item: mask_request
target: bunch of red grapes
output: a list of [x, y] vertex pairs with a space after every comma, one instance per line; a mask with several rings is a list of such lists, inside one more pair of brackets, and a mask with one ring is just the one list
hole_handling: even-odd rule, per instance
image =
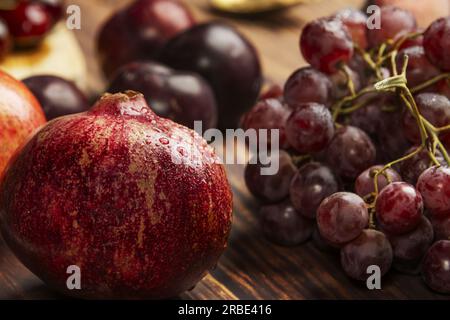
[[450, 146], [450, 16], [435, 20], [426, 30], [420, 30], [412, 13], [395, 7], [387, 6], [381, 8], [381, 29], [367, 29], [367, 16], [361, 11], [346, 9], [332, 16], [312, 21], [304, 27], [300, 41], [301, 53], [310, 66], [299, 69], [290, 76], [283, 89], [274, 87], [264, 94], [254, 108], [243, 117], [242, 126], [246, 129], [279, 129], [280, 135], [279, 172], [274, 175], [262, 175], [260, 169], [266, 165], [248, 163], [245, 172], [245, 181], [252, 194], [263, 202], [261, 209], [262, 228], [266, 237], [278, 244], [288, 246], [297, 245], [311, 238], [321, 249], [340, 250], [342, 268], [350, 278], [365, 281], [370, 275], [367, 270], [370, 265], [377, 265], [383, 276], [393, 267], [402, 272], [421, 274], [429, 287], [441, 293], [450, 293], [450, 161], [447, 150]]
[[5, 1], [0, 4], [0, 60], [4, 58], [13, 47], [18, 48], [27, 48], [34, 47], [40, 43], [51, 30], [56, 23], [60, 20], [63, 14], [63, 8], [62, 0], [19, 0], [15, 1]]

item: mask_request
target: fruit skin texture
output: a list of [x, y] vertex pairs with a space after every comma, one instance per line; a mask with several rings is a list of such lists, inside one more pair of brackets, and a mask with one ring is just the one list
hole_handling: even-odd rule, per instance
[[319, 103], [324, 105], [328, 105], [331, 102], [333, 93], [332, 83], [326, 75], [317, 70], [310, 67], [305, 67], [297, 70], [289, 77], [284, 86], [284, 101], [292, 108], [299, 104], [313, 102]]
[[395, 258], [404, 261], [418, 261], [423, 257], [427, 250], [431, 245], [434, 238], [433, 227], [430, 221], [426, 217], [422, 216], [420, 223], [416, 229], [408, 233], [397, 236], [393, 235], [387, 235], [390, 242], [392, 246]]
[[306, 61], [310, 63], [314, 68], [326, 73], [333, 73], [337, 71], [337, 64], [344, 62], [348, 62], [351, 58], [353, 54], [353, 44], [351, 36], [343, 23], [338, 19], [329, 18], [331, 19], [322, 18], [308, 23], [303, 29], [300, 41], [300, 47], [302, 54]]
[[193, 73], [179, 72], [170, 69], [160, 64], [152, 62], [132, 62], [120, 68], [115, 74], [108, 88], [108, 92], [113, 93], [121, 92], [125, 90], [133, 90], [143, 93], [147, 102], [159, 116], [167, 118], [192, 129], [194, 128], [194, 121], [201, 121], [204, 130], [215, 127], [217, 120], [217, 107], [214, 95], [208, 83], [199, 76]]
[[46, 122], [45, 116], [39, 103], [30, 91], [26, 87], [23, 83], [13, 78], [0, 70], [0, 178], [10, 158], [16, 150], [26, 139], [31, 133]]
[[324, 149], [333, 137], [335, 131], [332, 116], [329, 110], [323, 105], [315, 103], [310, 103], [306, 104], [298, 105], [293, 111], [287, 120], [286, 125], [286, 134], [289, 144], [296, 150], [301, 153], [313, 153], [318, 152]]
[[404, 182], [393, 182], [383, 189], [378, 196], [376, 203], [376, 216], [383, 230], [389, 233], [397, 235], [407, 233], [415, 229], [420, 222], [423, 211], [423, 200], [421, 194], [411, 185]]
[[[194, 286], [204, 275], [206, 270], [213, 268], [225, 248], [231, 224], [232, 196], [223, 165], [218, 164], [218, 158], [204, 140], [192, 131], [169, 120], [157, 117], [147, 105], [142, 95], [132, 92], [103, 96], [90, 111], [53, 120], [36, 134], [22, 149], [8, 170], [0, 188], [0, 219], [3, 236], [13, 251], [26, 266], [49, 285], [60, 292], [85, 298], [165, 298], [174, 296]], [[66, 287], [66, 267], [75, 264], [81, 268], [83, 289], [70, 291]]]
[[25, 1], [19, 1], [13, 9], [4, 9], [0, 10], [0, 17], [4, 19], [8, 25], [9, 30], [14, 40], [15, 46], [22, 47], [32, 47], [40, 43], [52, 28], [53, 24], [53, 18], [43, 5], [40, 3]]
[[364, 202], [364, 200], [355, 194], [347, 192], [338, 192], [324, 199], [317, 211], [317, 222], [320, 233], [324, 238], [334, 244], [341, 245], [358, 237], [366, 226], [368, 225], [368, 211]]
[[442, 240], [435, 243], [429, 250], [424, 259], [422, 266], [422, 272], [423, 278], [427, 285], [432, 289], [438, 292], [448, 294], [450, 293], [450, 241], [446, 240]]
[[336, 130], [335, 135], [329, 144], [326, 153], [327, 161], [332, 169], [338, 174], [345, 178], [351, 179], [355, 178], [364, 170], [374, 164], [376, 156], [376, 152], [375, 147], [370, 139], [365, 132], [358, 128], [351, 126], [343, 126]]
[[23, 80], [24, 84], [31, 90], [40, 103], [48, 120], [51, 120], [60, 116], [87, 111], [89, 108], [88, 100], [82, 91], [72, 82], [57, 76], [47, 75], [43, 75], [39, 76], [33, 76]]
[[370, 47], [376, 47], [380, 45], [384, 42], [388, 40], [396, 40], [400, 37], [408, 33], [416, 30], [417, 24], [414, 16], [409, 11], [393, 6], [383, 6], [380, 11], [380, 19], [381, 28], [367, 29], [367, 35]]
[[250, 109], [255, 103], [260, 91], [262, 80], [260, 61], [256, 50], [250, 42], [232, 26], [222, 23], [213, 22], [198, 25], [189, 29], [170, 40], [160, 56], [161, 61], [173, 68], [198, 73], [209, 82], [215, 94], [219, 110], [219, 127], [224, 128], [233, 128], [237, 126], [241, 115]]
[[426, 54], [428, 58], [434, 65], [438, 67], [444, 71], [450, 71], [450, 58], [447, 53], [450, 52], [450, 42], [448, 39], [450, 31], [450, 17], [445, 17], [437, 20], [432, 23], [424, 33], [424, 40], [423, 44]]
[[424, 171], [420, 176], [417, 183], [417, 188], [423, 197], [426, 208], [428, 209], [433, 217], [441, 218], [450, 216], [450, 168], [441, 166], [437, 167], [434, 166]]
[[107, 77], [111, 77], [115, 70], [127, 63], [137, 60], [147, 60], [156, 58], [168, 40], [177, 34], [193, 26], [195, 22], [193, 16], [185, 5], [177, 0], [140, 0], [132, 2], [132, 4], [117, 12], [104, 23], [99, 32], [97, 40], [98, 55], [102, 69]]
[[[380, 165], [376, 165], [369, 168], [359, 175], [355, 182], [355, 191], [359, 196], [364, 197], [370, 194], [375, 191], [374, 179], [376, 172], [381, 170], [384, 166]], [[390, 183], [386, 176], [388, 176], [391, 182], [401, 181], [402, 180], [399, 174], [394, 170], [388, 167], [383, 173], [378, 175], [377, 182], [378, 190], [380, 191]]]
[[362, 281], [366, 280], [369, 274], [367, 274], [367, 268], [371, 265], [377, 265], [381, 271], [381, 275], [385, 275], [389, 270], [392, 264], [393, 255], [391, 246], [385, 235], [381, 232], [375, 230], [367, 229], [362, 232], [360, 236], [346, 245], [341, 250], [341, 263], [346, 274], [353, 279]]
[[318, 162], [311, 162], [302, 166], [291, 180], [290, 191], [290, 198], [293, 205], [301, 215], [314, 220], [318, 208], [321, 202], [327, 197], [339, 190], [339, 184], [330, 168], [321, 164]]

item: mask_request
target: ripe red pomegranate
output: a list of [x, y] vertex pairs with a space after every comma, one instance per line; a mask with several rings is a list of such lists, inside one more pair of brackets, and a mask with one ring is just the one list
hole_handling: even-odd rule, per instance
[[39, 103], [30, 91], [26, 87], [23, 83], [13, 78], [0, 70], [0, 177], [10, 158], [16, 150], [33, 131], [45, 123], [45, 116]]
[[[22, 149], [6, 173], [0, 189], [0, 216], [1, 230], [5, 240], [23, 263], [50, 286], [63, 293], [84, 298], [163, 298], [172, 297], [192, 287], [214, 266], [226, 246], [232, 218], [232, 196], [224, 169], [210, 146], [193, 131], [164, 118], [159, 118], [147, 105], [141, 93], [129, 92], [103, 96], [90, 111], [53, 120], [36, 134]], [[67, 267], [77, 265], [81, 271], [81, 290], [67, 290]]]

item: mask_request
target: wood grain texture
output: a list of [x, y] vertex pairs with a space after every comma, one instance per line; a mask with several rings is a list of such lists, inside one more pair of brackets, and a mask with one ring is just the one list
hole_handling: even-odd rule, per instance
[[[261, 235], [258, 220], [258, 204], [250, 195], [244, 184], [242, 165], [231, 165], [226, 167], [234, 195], [234, 221], [229, 246], [215, 270], [201, 281], [194, 289], [181, 295], [182, 299], [365, 299], [448, 299], [449, 297], [436, 294], [427, 289], [419, 277], [403, 275], [392, 271], [382, 282], [382, 290], [370, 291], [361, 284], [349, 280], [341, 269], [338, 255], [320, 252], [312, 243], [292, 248], [279, 247], [268, 242]], [[299, 52], [298, 42], [301, 29], [305, 22], [320, 16], [328, 15], [340, 8], [361, 5], [362, 0], [328, 0], [300, 6], [263, 18], [238, 18], [219, 15], [211, 10], [206, 0], [190, 0], [185, 2], [191, 7], [199, 21], [214, 19], [223, 19], [236, 26], [251, 39], [261, 54], [264, 72], [268, 80], [282, 84], [295, 69], [305, 64]], [[106, 87], [95, 60], [95, 35], [100, 25], [114, 9], [122, 6], [128, 1], [100, 0], [71, 0], [70, 3], [81, 5], [82, 15], [82, 30], [75, 32], [87, 58], [89, 74], [88, 85], [93, 95], [100, 93]], [[47, 299], [64, 298], [50, 290], [37, 278], [21, 265], [0, 239], [0, 299]]]

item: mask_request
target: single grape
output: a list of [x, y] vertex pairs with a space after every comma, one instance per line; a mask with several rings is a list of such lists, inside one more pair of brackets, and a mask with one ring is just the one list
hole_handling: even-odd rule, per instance
[[[244, 175], [245, 182], [250, 192], [258, 198], [267, 203], [276, 203], [288, 197], [291, 180], [297, 170], [297, 169], [292, 162], [290, 155], [286, 152], [280, 149], [278, 159], [275, 155], [271, 155], [268, 160], [268, 164], [264, 164], [259, 161], [255, 164], [251, 163], [247, 164]], [[277, 174], [267, 175], [263, 175], [261, 169], [276, 165], [274, 161], [277, 161], [279, 168]]]
[[377, 134], [380, 144], [381, 152], [384, 157], [384, 162], [389, 162], [399, 158], [411, 147], [411, 143], [409, 141], [405, 136], [403, 128], [400, 124], [402, 120], [403, 114], [401, 110], [393, 112], [383, 112], [380, 120]]
[[339, 185], [330, 168], [317, 162], [311, 162], [302, 166], [292, 179], [290, 189], [290, 198], [293, 205], [299, 213], [308, 218], [313, 219], [315, 218], [317, 209], [322, 201], [327, 197], [339, 191]]
[[366, 49], [368, 44], [366, 35], [367, 23], [367, 16], [362, 11], [350, 8], [339, 10], [333, 17], [338, 19], [342, 21], [347, 28], [351, 36], [354, 43], [358, 45], [362, 49]]
[[342, 245], [358, 237], [367, 226], [369, 217], [367, 208], [364, 200], [354, 193], [346, 192], [338, 192], [324, 199], [317, 210], [317, 222], [320, 233], [327, 241], [337, 245]]
[[[413, 185], [416, 185], [418, 179], [421, 174], [428, 168], [433, 165], [433, 163], [429, 155], [427, 150], [425, 148], [415, 155], [400, 163], [400, 172], [402, 177], [404, 181]], [[446, 163], [440, 151], [436, 150], [435, 158], [442, 164]], [[404, 153], [405, 156], [415, 151], [419, 146], [414, 146]]]
[[338, 174], [345, 178], [355, 179], [359, 173], [373, 165], [376, 157], [376, 153], [374, 144], [365, 132], [355, 127], [349, 126], [343, 126], [336, 130], [336, 134], [328, 146], [326, 153], [327, 161], [332, 169]]
[[394, 258], [399, 259], [405, 261], [416, 261], [421, 259], [425, 254], [432, 243], [434, 238], [433, 228], [431, 223], [426, 217], [422, 216], [419, 225], [412, 231], [408, 233], [400, 235], [393, 235], [387, 234], [389, 240], [393, 249], [394, 254]]
[[409, 56], [408, 63], [406, 73], [407, 80], [410, 87], [414, 87], [436, 76], [441, 72], [437, 69], [434, 65], [430, 63], [425, 54], [424, 48], [421, 46], [413, 46], [402, 50], [398, 52], [397, 59], [397, 69], [401, 70], [404, 60], [405, 55]]
[[[405, 49], [410, 47], [419, 46], [423, 46], [423, 38], [424, 40], [423, 34], [421, 34], [414, 37], [411, 37], [403, 41], [399, 48], [400, 50]], [[422, 33], [425, 31], [421, 28], [418, 28], [412, 32], [416, 33]]]
[[338, 69], [338, 65], [349, 61], [353, 54], [353, 42], [346, 26], [338, 19], [322, 18], [311, 22], [306, 25], [303, 30], [300, 41], [300, 46], [303, 56], [307, 62], [311, 64], [314, 68], [326, 73], [335, 73]]
[[393, 182], [385, 187], [378, 196], [376, 202], [376, 216], [383, 230], [394, 235], [398, 235], [407, 233], [415, 229], [420, 222], [423, 211], [423, 202], [421, 194], [411, 185], [404, 182]]
[[[364, 197], [374, 192], [375, 190], [374, 179], [376, 172], [381, 170], [384, 166], [380, 165], [376, 165], [371, 167], [367, 169], [358, 176], [355, 182], [355, 191], [359, 196]], [[383, 173], [379, 174], [377, 180], [378, 190], [380, 191], [384, 189], [389, 183], [393, 182], [397, 182], [402, 180], [400, 175], [394, 170], [388, 167]], [[389, 180], [386, 178], [389, 177]]]
[[284, 149], [288, 149], [289, 145], [287, 141], [285, 129], [287, 119], [290, 114], [290, 110], [279, 101], [278, 99], [270, 99], [260, 100], [250, 111], [245, 114], [241, 120], [241, 125], [244, 130], [252, 129], [257, 130], [257, 134], [260, 129], [268, 129], [267, 137], [268, 137], [267, 141], [270, 146], [271, 143], [271, 134], [270, 130], [276, 129], [279, 130], [279, 146]]
[[352, 126], [357, 127], [363, 130], [372, 137], [377, 133], [380, 121], [382, 115], [382, 111], [379, 104], [377, 99], [377, 102], [369, 103], [362, 107], [351, 113], [349, 123]]
[[441, 240], [449, 240], [450, 238], [450, 216], [446, 217], [440, 218], [431, 217], [431, 222], [433, 226], [434, 230], [435, 239], [436, 241]]
[[383, 43], [389, 41], [395, 41], [405, 34], [416, 31], [417, 26], [416, 19], [412, 13], [406, 10], [393, 6], [383, 6], [380, 11], [380, 20], [381, 28], [377, 28], [367, 29], [367, 36], [370, 47], [378, 47]]
[[381, 232], [374, 230], [366, 229], [355, 239], [344, 246], [341, 250], [341, 264], [346, 274], [351, 278], [356, 280], [365, 281], [370, 274], [368, 272], [368, 267], [374, 265], [380, 268], [382, 277], [388, 272], [392, 264], [393, 254], [391, 246], [385, 235]]
[[311, 237], [314, 229], [314, 223], [300, 215], [289, 202], [285, 201], [285, 202], [278, 204], [264, 206], [260, 208], [261, 221], [263, 233], [270, 241], [283, 246], [294, 246], [303, 243]]
[[[343, 71], [339, 71], [329, 76], [333, 86], [333, 95], [335, 99], [340, 99], [351, 94], [348, 87], [348, 78], [347, 74]], [[354, 88], [357, 93], [361, 88], [361, 83], [359, 74], [355, 71], [349, 68], [348, 70], [350, 74], [350, 78], [353, 84]]]
[[[415, 99], [417, 105], [420, 113], [426, 119], [433, 125], [437, 127], [441, 127], [450, 124], [450, 100], [444, 96], [434, 93], [421, 93], [416, 96]], [[421, 140], [419, 128], [416, 120], [412, 113], [408, 110], [405, 110], [403, 118], [403, 129], [407, 138], [414, 143], [420, 143]]]
[[327, 105], [331, 102], [333, 93], [332, 84], [328, 77], [319, 71], [309, 67], [304, 67], [294, 72], [288, 79], [284, 88], [284, 98], [286, 103], [293, 108], [298, 105], [303, 103], [314, 102]]
[[306, 104], [298, 105], [292, 112], [287, 120], [286, 127], [286, 134], [289, 144], [300, 153], [313, 153], [318, 152], [324, 149], [332, 138], [334, 134], [334, 123], [330, 111], [323, 105], [315, 103], [308, 103]]
[[423, 44], [426, 54], [428, 58], [433, 64], [439, 68], [444, 71], [450, 71], [450, 57], [448, 53], [450, 50], [450, 43], [449, 39], [450, 29], [450, 15], [439, 19], [433, 22], [424, 33], [424, 37]]
[[442, 240], [435, 243], [429, 250], [424, 259], [422, 266], [422, 272], [423, 278], [427, 285], [432, 289], [438, 292], [446, 294], [450, 294], [450, 241], [446, 240]]
[[450, 216], [450, 168], [441, 166], [439, 167], [434, 166], [424, 171], [420, 176], [417, 183], [417, 188], [423, 197], [426, 208], [428, 209], [433, 217], [441, 218]]

